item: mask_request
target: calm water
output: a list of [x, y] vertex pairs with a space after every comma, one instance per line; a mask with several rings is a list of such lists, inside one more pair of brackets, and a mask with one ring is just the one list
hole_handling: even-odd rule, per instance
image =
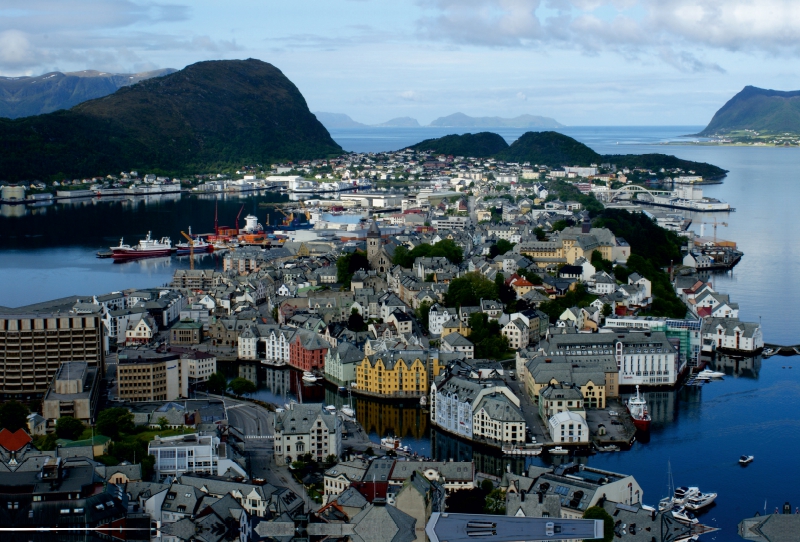
[[[785, 501], [800, 505], [800, 473], [794, 457], [800, 443], [800, 359], [776, 357], [767, 360], [729, 361], [721, 365], [728, 375], [722, 382], [647, 396], [656, 414], [649, 442], [637, 442], [629, 452], [598, 455], [581, 459], [592, 466], [634, 474], [643, 488], [647, 503], [655, 503], [666, 494], [667, 462], [671, 462], [675, 483], [720, 493], [717, 503], [701, 520], [724, 530], [702, 540], [739, 540], [734, 530], [739, 520], [765, 508], [770, 512]], [[670, 153], [688, 159], [709, 162], [730, 170], [724, 184], [705, 187], [705, 194], [728, 201], [738, 211], [715, 216], [728, 225], [718, 227], [718, 237], [735, 241], [746, 255], [733, 272], [713, 276], [715, 287], [740, 304], [742, 318], [762, 322], [767, 341], [785, 344], [800, 344], [800, 333], [792, 312], [800, 300], [800, 293], [794, 287], [799, 262], [796, 215], [798, 148], [706, 147], [662, 144], [698, 131], [701, 127], [574, 127], [560, 130], [604, 153]], [[173, 259], [118, 265], [94, 258], [94, 251], [117, 243], [121, 235], [131, 242], [152, 229], [154, 236], [170, 235], [175, 243], [190, 224], [195, 232], [212, 231], [215, 201], [219, 208], [220, 224], [232, 225], [241, 207], [267, 222], [266, 210], [254, 206], [268, 195], [249, 198], [186, 198], [140, 202], [94, 202], [56, 205], [31, 210], [21, 217], [17, 208], [0, 208], [0, 305], [15, 306], [72, 294], [98, 294], [121, 288], [159, 285], [169, 281], [176, 267], [188, 267], [188, 261]], [[524, 467], [523, 459], [507, 460], [433, 430], [417, 408], [372, 402], [353, 397], [358, 418], [375, 441], [387, 434], [399, 435], [413, 450], [442, 459], [474, 459], [481, 470], [498, 474], [508, 465], [517, 472]], [[450, 130], [418, 129], [342, 130], [331, 134], [345, 148], [356, 152], [398, 149], [421, 140], [454, 132]], [[292, 382], [291, 371], [259, 370], [260, 397], [281, 404], [302, 390], [304, 400], [340, 405], [346, 401], [334, 389], [320, 385], [308, 386]], [[738, 465], [737, 457], [744, 453], [755, 455], [755, 462], [744, 469]], [[523, 130], [501, 130], [501, 135], [513, 141]], [[220, 263], [208, 256], [197, 265], [212, 268]], [[713, 219], [714, 215], [695, 215], [696, 223]], [[712, 226], [706, 226], [706, 235], [713, 234]], [[528, 460], [541, 464], [545, 459]]]

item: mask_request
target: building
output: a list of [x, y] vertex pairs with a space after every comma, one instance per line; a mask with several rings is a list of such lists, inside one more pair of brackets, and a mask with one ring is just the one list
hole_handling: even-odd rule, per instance
[[440, 347], [442, 352], [462, 353], [466, 359], [474, 359], [474, 344], [465, 337], [459, 333], [451, 333], [442, 338]]
[[[521, 319], [517, 318], [509, 321], [509, 322], [501, 328], [501, 334], [507, 338], [509, 346], [512, 350], [518, 350], [528, 346], [530, 338], [530, 331], [528, 325]], [[538, 318], [536, 322], [538, 334]]]
[[351, 343], [345, 341], [341, 341], [336, 348], [331, 348], [326, 354], [324, 368], [325, 378], [339, 385], [349, 386], [352, 383], [356, 382], [356, 369], [358, 365], [364, 358], [364, 353], [357, 347]]
[[764, 341], [760, 324], [743, 322], [733, 318], [706, 318], [703, 323], [702, 334], [704, 346], [708, 344], [721, 353], [756, 354], [764, 349]]
[[206, 382], [210, 375], [217, 372], [217, 357], [211, 354], [205, 352], [193, 350], [190, 350], [181, 354], [181, 358], [188, 360], [188, 381], [189, 385], [193, 385], [199, 382]]
[[15, 309], [2, 309], [0, 313], [0, 389], [0, 399], [24, 398], [31, 395], [39, 397], [46, 392], [62, 363], [74, 361], [97, 367], [100, 374], [104, 374], [105, 368], [106, 334], [102, 319], [101, 306], [97, 305], [95, 312], [78, 314], [72, 310], [78, 298], [67, 298]]
[[227, 444], [220, 441], [218, 436], [199, 433], [167, 437], [156, 436], [148, 445], [148, 454], [155, 458], [154, 468], [157, 478], [161, 480], [167, 477], [176, 477], [188, 473], [202, 473], [214, 475], [221, 475], [227, 473], [230, 468], [240, 476], [247, 477], [244, 469], [228, 455]]
[[138, 345], [144, 345], [150, 343], [158, 330], [155, 320], [151, 316], [143, 315], [137, 320], [131, 321], [125, 331], [125, 344], [129, 346]]
[[295, 334], [294, 339], [290, 344], [289, 357], [289, 364], [294, 367], [303, 371], [309, 371], [316, 370], [320, 372], [324, 370], [325, 357], [330, 345], [315, 332], [300, 330]]
[[160, 353], [150, 350], [140, 350], [131, 349], [121, 351], [118, 355], [118, 395], [120, 400], [137, 402], [146, 401], [168, 401], [188, 397], [189, 371], [189, 360], [176, 353]]
[[275, 429], [274, 454], [276, 465], [287, 465], [307, 454], [311, 454], [314, 459], [321, 462], [330, 455], [337, 456], [341, 455], [342, 447], [342, 430], [341, 421], [336, 415], [325, 410], [321, 404], [291, 404], [287, 410], [275, 413], [274, 424]]
[[387, 350], [363, 358], [356, 368], [356, 385], [353, 391], [388, 397], [415, 397], [427, 395], [428, 391], [428, 359], [427, 352], [423, 350]]
[[340, 494], [348, 488], [355, 482], [362, 482], [369, 467], [369, 462], [363, 459], [355, 459], [348, 461], [342, 461], [324, 472], [324, 495], [329, 496], [335, 496]]
[[590, 438], [588, 425], [585, 418], [574, 412], [570, 411], [563, 411], [550, 417], [547, 423], [548, 430], [553, 443], [587, 444]]
[[402, 487], [404, 482], [415, 472], [421, 473], [428, 480], [439, 483], [448, 492], [474, 488], [476, 472], [472, 461], [410, 461], [395, 461], [388, 479], [389, 485], [389, 493], [395, 493]]
[[606, 405], [607, 397], [618, 397], [618, 370], [615, 362], [610, 356], [585, 362], [576, 360], [571, 360], [563, 356], [538, 356], [526, 361], [518, 373], [524, 390], [535, 404], [539, 403], [541, 391], [549, 386], [562, 386], [566, 384], [579, 390], [582, 396], [583, 407], [604, 409]]
[[171, 327], [169, 334], [170, 345], [196, 345], [201, 343], [203, 339], [203, 324], [190, 319], [182, 319]]
[[53, 430], [57, 420], [63, 416], [71, 416], [87, 424], [93, 424], [95, 419], [100, 390], [100, 379], [97, 366], [90, 366], [84, 362], [66, 362], [61, 365], [50, 387], [43, 398], [42, 407], [43, 416], [47, 421], [49, 430]]
[[388, 253], [382, 242], [381, 232], [377, 225], [377, 223], [373, 220], [366, 234], [367, 239], [367, 258], [370, 263], [371, 268], [381, 274], [387, 273], [392, 265], [392, 255]]
[[538, 409], [540, 417], [546, 423], [553, 415], [563, 412], [573, 412], [585, 418], [585, 410], [583, 406], [583, 396], [579, 388], [573, 385], [566, 385], [559, 383], [550, 383], [539, 391]]
[[788, 511], [784, 510], [782, 514], [776, 513], [753, 517], [742, 520], [738, 525], [738, 533], [741, 538], [747, 541], [758, 542], [791, 542], [797, 539], [797, 533], [800, 532], [800, 515], [791, 512], [791, 507]]

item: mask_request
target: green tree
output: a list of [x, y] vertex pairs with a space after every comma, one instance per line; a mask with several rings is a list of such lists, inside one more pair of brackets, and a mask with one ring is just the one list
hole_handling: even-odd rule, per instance
[[352, 331], [357, 332], [366, 331], [368, 327], [364, 320], [362, 316], [357, 309], [352, 309], [351, 314], [348, 320], [347, 328]]
[[427, 273], [425, 277], [425, 282], [435, 282], [435, 274], [433, 273]]
[[370, 270], [370, 265], [365, 253], [360, 251], [357, 251], [352, 253], [344, 254], [337, 259], [337, 281], [349, 287], [353, 274], [360, 269], [366, 270]]
[[157, 422], [161, 430], [166, 430], [169, 425], [169, 421], [165, 416], [164, 418], [163, 416], [158, 418]]
[[517, 273], [521, 276], [525, 277], [528, 281], [535, 285], [540, 285], [544, 283], [540, 275], [535, 271], [531, 269], [526, 269], [518, 268]]
[[610, 274], [613, 270], [613, 264], [611, 261], [604, 259], [599, 251], [596, 250], [592, 252], [591, 260], [591, 264], [599, 271], [604, 271]]
[[210, 375], [209, 376], [205, 386], [209, 393], [219, 394], [223, 393], [227, 386], [227, 379], [223, 373], [219, 371], [218, 371]]
[[602, 310], [602, 314], [605, 318], [606, 317], [610, 316], [613, 312], [612, 306], [608, 304], [604, 304]]
[[570, 223], [565, 220], [559, 220], [554, 223], [553, 222], [552, 229], [554, 231], [561, 231], [570, 226]]
[[100, 412], [97, 419], [95, 426], [98, 433], [109, 437], [113, 440], [117, 440], [121, 434], [129, 434], [133, 432], [135, 427], [134, 422], [133, 415], [128, 409], [121, 407], [113, 407]]
[[332, 467], [338, 463], [338, 458], [335, 454], [331, 454], [327, 456], [326, 457], [324, 461], [325, 468], [328, 469]]
[[27, 418], [29, 411], [25, 405], [14, 400], [10, 400], [0, 405], [0, 428], [4, 428], [12, 432], [14, 432], [21, 428], [27, 428]]
[[503, 239], [497, 240], [496, 246], [498, 251], [498, 255], [503, 255], [513, 249], [516, 244]]
[[496, 284], [478, 272], [470, 272], [451, 281], [448, 287], [448, 291], [445, 295], [445, 305], [449, 307], [472, 306], [479, 305], [481, 299], [494, 300], [498, 299], [498, 289]]
[[82, 434], [85, 428], [84, 424], [79, 420], [71, 416], [62, 416], [56, 421], [55, 430], [58, 437], [62, 439], [75, 440]]
[[605, 510], [605, 509], [599, 506], [592, 506], [587, 509], [583, 515], [583, 519], [601, 519], [604, 523], [604, 531], [603, 542], [612, 542], [615, 536], [614, 529], [615, 522], [613, 518]]
[[488, 479], [484, 479], [480, 484], [480, 488], [488, 494], [489, 493], [494, 489], [494, 485], [492, 481]]
[[236, 396], [240, 396], [246, 393], [251, 393], [255, 392], [257, 388], [255, 384], [249, 380], [241, 377], [237, 377], [232, 380], [228, 385], [228, 387]]
[[432, 304], [426, 301], [420, 304], [419, 308], [415, 311], [418, 320], [423, 329], [427, 331], [429, 327], [429, 314]]
[[537, 226], [534, 230], [533, 232], [536, 237], [538, 241], [543, 241], [546, 239], [546, 235], [543, 229], [542, 228]]
[[487, 514], [501, 515], [505, 515], [506, 511], [505, 500], [505, 491], [500, 488], [496, 488], [489, 493], [486, 498], [483, 511]]

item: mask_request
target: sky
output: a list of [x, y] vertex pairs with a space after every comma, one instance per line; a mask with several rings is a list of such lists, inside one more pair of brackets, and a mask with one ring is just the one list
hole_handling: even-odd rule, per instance
[[438, 116], [461, 112], [474, 116], [544, 115], [568, 125], [706, 125], [716, 110], [746, 85], [783, 90], [800, 89], [800, 76], [794, 68], [800, 54], [800, 0], [212, 0], [3, 0], [0, 4], [0, 75], [15, 76], [90, 69], [126, 73], [162, 68], [181, 68], [201, 60], [255, 58], [274, 64], [298, 86], [312, 111], [344, 113], [363, 123], [379, 123], [398, 116], [411, 116], [426, 124]]

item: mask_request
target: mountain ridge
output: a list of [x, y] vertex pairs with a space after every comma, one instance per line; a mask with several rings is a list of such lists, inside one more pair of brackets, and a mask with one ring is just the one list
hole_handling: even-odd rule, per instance
[[769, 89], [764, 89], [748, 85], [724, 104], [714, 115], [706, 128], [697, 135], [705, 136], [722, 135], [737, 131], [750, 130], [773, 133], [786, 132], [800, 133], [800, 91], [780, 91]]
[[508, 127], [515, 128], [560, 128], [565, 126], [550, 117], [537, 116], [526, 114], [511, 118], [497, 117], [472, 117], [459, 112], [435, 119], [427, 126], [436, 127], [460, 127], [479, 128], [483, 127], [488, 128]]
[[16, 120], [0, 119], [0, 147], [11, 152], [0, 153], [0, 174], [6, 180], [39, 179], [103, 175], [131, 169], [158, 171], [175, 174], [200, 172], [226, 164], [269, 163], [276, 161], [319, 158], [344, 153], [325, 128], [309, 110], [305, 100], [295, 85], [276, 66], [254, 59], [198, 62], [174, 73], [122, 88], [107, 96], [81, 103], [71, 109]]

